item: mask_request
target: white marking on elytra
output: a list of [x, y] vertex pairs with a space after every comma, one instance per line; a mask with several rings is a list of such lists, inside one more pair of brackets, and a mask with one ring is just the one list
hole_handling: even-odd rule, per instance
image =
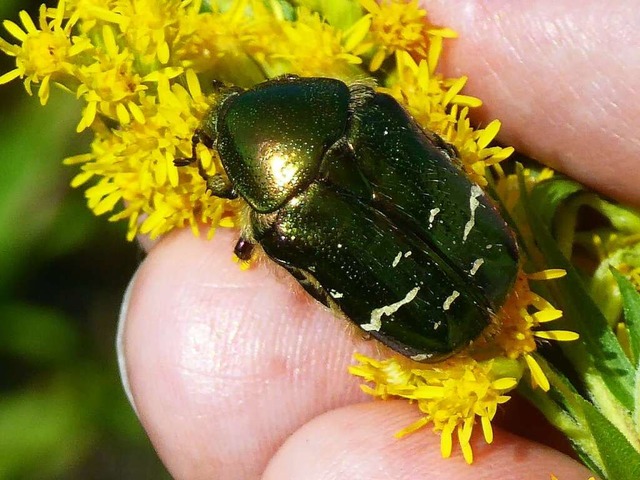
[[442, 324], [442, 322], [440, 321], [438, 321], [434, 323], [434, 330], [438, 330]]
[[494, 245], [492, 244], [488, 244], [486, 247], [487, 250], [491, 250], [489, 249], [493, 248]]
[[480, 204], [477, 198], [483, 195], [483, 191], [479, 186], [475, 184], [471, 186], [470, 195], [470, 219], [466, 224], [464, 230], [463, 239], [464, 243], [475, 224], [475, 212], [477, 208]]
[[343, 298], [344, 294], [340, 292], [334, 290], [330, 290], [330, 292], [329, 292], [332, 298], [338, 299]]
[[445, 300], [442, 307], [445, 311], [449, 310], [453, 302], [460, 296], [460, 292], [456, 290], [454, 290], [450, 296]]
[[469, 273], [470, 273], [471, 276], [475, 275], [480, 267], [484, 264], [485, 260], [483, 258], [479, 258], [475, 260]]
[[405, 297], [397, 302], [372, 310], [369, 324], [368, 322], [360, 325], [361, 328], [366, 331], [379, 331], [382, 325], [382, 316], [385, 315], [389, 316], [396, 312], [401, 307], [411, 302], [416, 296], [420, 289], [420, 287], [415, 287], [407, 293]]
[[[401, 251], [399, 251], [392, 263], [392, 267], [395, 268], [399, 263], [403, 255]], [[412, 255], [412, 251], [408, 251], [404, 253], [404, 258], [407, 258]]]
[[429, 228], [431, 228], [435, 219], [436, 215], [440, 212], [440, 209], [438, 208], [434, 208], [430, 210], [429, 223]]
[[429, 358], [429, 355], [425, 354], [417, 354], [410, 357], [410, 358], [415, 361], [423, 361]]

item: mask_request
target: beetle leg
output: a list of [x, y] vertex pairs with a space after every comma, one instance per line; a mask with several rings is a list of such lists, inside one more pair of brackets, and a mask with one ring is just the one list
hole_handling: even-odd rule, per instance
[[299, 79], [300, 77], [299, 75], [288, 73], [287, 73], [274, 77], [268, 81], [273, 82], [286, 82], [292, 80]]
[[251, 259], [256, 244], [242, 237], [240, 237], [236, 244], [234, 248], [234, 253], [238, 259], [243, 261], [247, 261]]
[[215, 140], [208, 135], [201, 129], [196, 129], [192, 138], [192, 156], [188, 158], [178, 158], [174, 160], [174, 164], [178, 167], [191, 165], [195, 162], [197, 165], [199, 174], [207, 184], [207, 190], [211, 191], [214, 196], [227, 199], [236, 199], [237, 195], [230, 182], [222, 174], [209, 175], [206, 171], [201, 160], [197, 155], [197, 145], [202, 144], [211, 149], [214, 147]]
[[210, 82], [214, 90], [220, 93], [229, 95], [234, 94], [243, 93], [244, 89], [240, 87], [215, 79]]
[[213, 196], [226, 199], [236, 199], [238, 196], [229, 180], [222, 174], [209, 175], [201, 169], [200, 174], [205, 180], [207, 184], [207, 190], [210, 191]]
[[206, 134], [202, 129], [198, 128], [195, 131], [191, 139], [192, 148], [191, 146], [192, 156], [187, 158], [175, 158], [173, 164], [178, 167], [190, 165], [197, 161], [201, 176], [203, 176], [203, 168], [196, 154], [197, 145], [201, 143], [208, 148], [213, 148], [215, 140]]
[[459, 160], [459, 153], [457, 149], [454, 145], [447, 142], [441, 137], [437, 134], [431, 132], [427, 132], [432, 134], [428, 135], [432, 140], [437, 147], [441, 150], [452, 160]]

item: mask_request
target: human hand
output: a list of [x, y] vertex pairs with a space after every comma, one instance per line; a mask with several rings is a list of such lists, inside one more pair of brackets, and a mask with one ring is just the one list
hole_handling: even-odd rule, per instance
[[[398, 441], [392, 434], [419, 418], [417, 408], [404, 402], [371, 402], [358, 388], [359, 381], [346, 373], [354, 351], [374, 355], [376, 344], [349, 333], [345, 323], [303, 295], [293, 281], [273, 267], [263, 265], [244, 273], [230, 259], [237, 233], [219, 230], [212, 242], [194, 238], [189, 231], [176, 232], [152, 247], [131, 286], [122, 343], [132, 395], [140, 418], [164, 462], [177, 479], [299, 479], [534, 478], [547, 479], [552, 472], [562, 480], [589, 478], [588, 471], [563, 453], [522, 438], [497, 427], [494, 444], [487, 446], [481, 438], [472, 440], [475, 462], [470, 468], [459, 454], [448, 460], [440, 459], [439, 438], [425, 430]], [[469, 75], [468, 93], [483, 98], [486, 106], [476, 120], [485, 124], [494, 117], [503, 120], [502, 141], [532, 156], [545, 161], [605, 193], [640, 205], [640, 195], [635, 187], [639, 173], [633, 166], [640, 152], [640, 144], [631, 129], [638, 124], [640, 102], [634, 100], [634, 78], [640, 78], [640, 60], [632, 46], [639, 44], [633, 16], [638, 16], [630, 0], [613, 5], [583, 5], [579, 8], [547, 0], [530, 4], [523, 2], [475, 3], [451, 1], [425, 3], [432, 21], [455, 29], [461, 37], [450, 43], [443, 66], [447, 75]]]

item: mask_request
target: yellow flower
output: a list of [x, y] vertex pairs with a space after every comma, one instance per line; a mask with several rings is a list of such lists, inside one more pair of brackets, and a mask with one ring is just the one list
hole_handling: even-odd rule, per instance
[[[355, 79], [362, 75], [362, 71], [354, 66], [362, 64], [362, 59], [351, 52], [351, 48], [346, 46], [342, 31], [334, 28], [328, 24], [316, 13], [300, 6], [296, 12], [297, 16], [296, 22], [279, 21], [274, 24], [268, 24], [260, 42], [264, 47], [264, 69], [272, 76], [284, 73], [293, 73], [303, 76], [330, 76], [346, 80]], [[271, 38], [274, 29], [278, 30], [279, 34]]]
[[[232, 3], [227, 10], [222, 11], [213, 4], [214, 12], [207, 14], [200, 12], [200, 1], [193, 1], [188, 9], [182, 11], [177, 17], [179, 24], [175, 39], [170, 48], [170, 62], [193, 69], [199, 73], [210, 71], [216, 73], [216, 77], [230, 75], [225, 70], [228, 66], [235, 70], [231, 75], [236, 84], [243, 85], [265, 79], [264, 75], [256, 69], [255, 61], [249, 57], [253, 50], [262, 46], [258, 40], [258, 31], [257, 19], [264, 10], [263, 6], [247, 0], [237, 0]], [[254, 10], [254, 16], [249, 16], [247, 11]], [[242, 71], [240, 77], [237, 71]]]
[[89, 65], [82, 65], [77, 68], [76, 76], [81, 83], [76, 92], [77, 96], [85, 99], [86, 105], [80, 122], [77, 129], [79, 133], [92, 125], [98, 112], [109, 118], [116, 119], [122, 125], [128, 125], [139, 111], [138, 104], [139, 93], [149, 88], [142, 83], [143, 79], [134, 69], [135, 57], [129, 52], [125, 50], [121, 52], [115, 42], [112, 30], [106, 24], [103, 29], [103, 35], [106, 51], [98, 51], [95, 56], [96, 61]]
[[6, 20], [2, 23], [5, 28], [21, 45], [13, 45], [0, 38], [0, 50], [11, 56], [16, 57], [16, 68], [6, 73], [0, 77], [0, 84], [6, 83], [18, 77], [25, 80], [25, 87], [28, 93], [32, 94], [31, 84], [40, 84], [39, 93], [40, 100], [43, 105], [47, 103], [49, 97], [51, 80], [58, 81], [63, 81], [65, 76], [72, 75], [75, 68], [74, 57], [91, 48], [91, 44], [87, 39], [70, 36], [73, 22], [64, 22], [65, 12], [65, 5], [64, 0], [51, 13], [43, 4], [39, 9], [39, 29], [25, 11], [20, 11], [20, 17], [24, 30], [13, 22]]
[[154, 0], [137, 0], [133, 2], [126, 0], [117, 0], [110, 10], [118, 15], [116, 22], [124, 37], [124, 41], [133, 51], [137, 52], [137, 57], [143, 68], [150, 69], [157, 68], [158, 64], [165, 65], [170, 61], [170, 46], [179, 30], [179, 17], [174, 14], [179, 11], [183, 0], [168, 0], [161, 2]]
[[[439, 56], [443, 38], [453, 38], [457, 35], [450, 29], [433, 27], [428, 24], [426, 11], [420, 7], [417, 0], [408, 1], [400, 0], [384, 0], [379, 3], [374, 0], [360, 0], [361, 5], [369, 12], [354, 27], [355, 31], [369, 30], [371, 39], [365, 44], [374, 51], [369, 65], [370, 71], [375, 72], [381, 67], [386, 58], [400, 52], [407, 52], [413, 57], [419, 59], [429, 59], [429, 64], [435, 68]], [[434, 52], [431, 56], [427, 57], [428, 47]]]
[[[89, 205], [97, 215], [109, 212], [122, 200], [125, 206], [123, 210], [109, 218], [114, 221], [129, 217], [129, 239], [133, 238], [138, 231], [154, 238], [178, 227], [190, 226], [197, 235], [199, 222], [217, 226], [223, 218], [232, 215], [228, 201], [208, 197], [205, 193], [205, 186], [195, 169], [183, 169], [179, 172], [173, 163], [174, 158], [190, 155], [190, 137], [204, 111], [208, 108], [208, 102], [201, 92], [197, 76], [190, 69], [186, 73], [188, 89], [176, 84], [170, 85], [170, 78], [159, 73], [155, 77], [157, 96], [140, 95], [140, 104], [135, 107], [136, 114], [130, 123], [121, 125], [119, 130], [96, 137], [93, 147], [93, 154], [67, 159], [66, 163], [82, 163], [82, 172], [73, 180], [73, 186], [79, 186], [95, 176], [100, 178], [97, 184], [87, 190]], [[215, 164], [210, 162], [210, 168], [215, 169]]]
[[473, 453], [469, 442], [474, 427], [476, 416], [480, 419], [484, 437], [487, 443], [492, 443], [493, 433], [491, 422], [497, 410], [497, 406], [509, 400], [505, 393], [515, 388], [522, 372], [517, 362], [497, 361], [491, 360], [479, 362], [468, 356], [457, 356], [437, 364], [426, 366], [396, 358], [380, 361], [360, 355], [355, 355], [359, 364], [350, 368], [352, 374], [357, 375], [374, 384], [374, 387], [362, 386], [363, 391], [375, 397], [386, 398], [390, 396], [404, 398], [417, 402], [419, 409], [424, 415], [421, 419], [397, 433], [399, 438], [432, 423], [434, 431], [441, 433], [441, 452], [444, 457], [449, 457], [452, 452], [454, 434], [456, 434], [465, 460], [471, 464], [473, 460]]

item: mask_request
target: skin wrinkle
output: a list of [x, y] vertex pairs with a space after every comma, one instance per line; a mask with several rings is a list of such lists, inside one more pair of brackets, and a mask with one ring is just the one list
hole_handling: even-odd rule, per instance
[[[227, 309], [209, 308], [205, 303], [194, 300], [191, 307], [184, 312], [194, 312], [190, 317], [182, 319], [183, 327], [189, 331], [184, 337], [179, 364], [182, 371], [190, 375], [200, 375], [208, 378], [212, 372], [231, 371], [243, 363], [232, 351], [217, 355], [211, 354], [210, 345], [219, 343], [218, 339], [222, 337], [229, 339], [240, 336], [243, 324], [246, 328], [250, 328], [245, 319], [249, 318], [244, 313], [251, 313], [243, 307], [239, 307], [237, 311], [231, 312]], [[218, 322], [223, 322], [225, 326], [224, 335], [218, 332], [210, 325], [213, 317]], [[225, 344], [233, 346], [234, 342], [230, 340]], [[207, 296], [200, 296], [196, 298], [207, 298]]]

